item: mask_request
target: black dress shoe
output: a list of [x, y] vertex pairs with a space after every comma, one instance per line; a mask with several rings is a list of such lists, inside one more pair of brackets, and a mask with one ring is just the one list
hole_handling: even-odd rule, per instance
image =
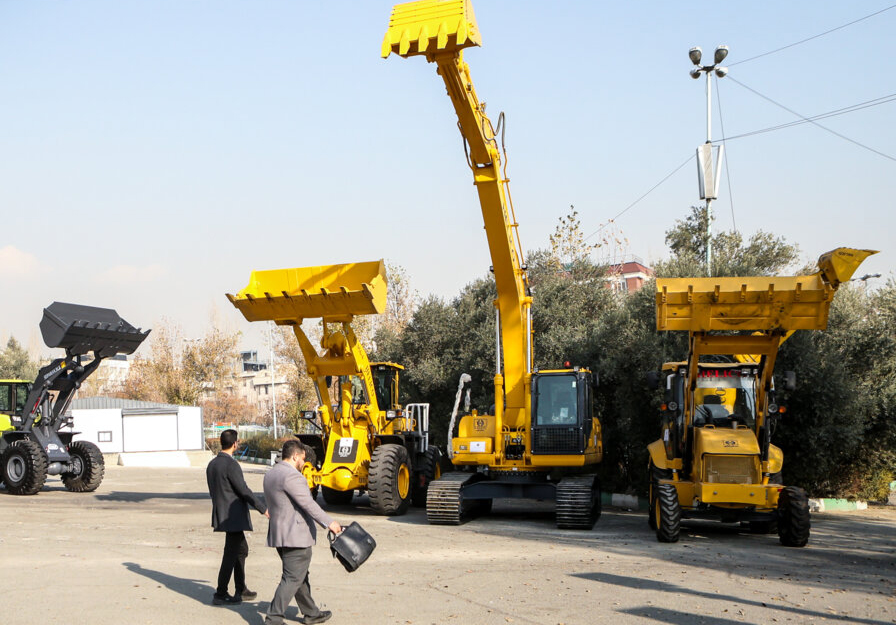
[[326, 611], [321, 611], [318, 615], [314, 616], [305, 616], [302, 622], [306, 625], [311, 625], [325, 622], [331, 618], [333, 612], [324, 610]]
[[214, 594], [213, 599], [213, 605], [233, 605], [240, 604], [243, 600], [238, 596], [224, 595]]
[[253, 600], [257, 598], [258, 594], [257, 592], [249, 590], [250, 589], [246, 589], [236, 595], [243, 600]]

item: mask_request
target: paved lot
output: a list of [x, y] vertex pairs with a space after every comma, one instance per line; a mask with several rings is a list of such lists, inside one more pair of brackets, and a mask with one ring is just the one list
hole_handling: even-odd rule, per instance
[[[847, 621], [854, 623], [896, 623], [896, 510], [814, 514], [812, 540], [805, 550], [780, 547], [776, 536], [751, 536], [708, 523], [691, 525], [677, 545], [657, 544], [643, 514], [608, 509], [591, 533], [555, 530], [550, 505], [496, 502], [494, 514], [459, 527], [429, 527], [421, 510], [393, 519], [374, 516], [360, 504], [334, 511], [339, 521], [359, 520], [380, 543], [370, 562], [349, 575], [330, 556], [321, 535], [311, 568], [316, 600], [336, 613], [330, 624], [441, 624], [748, 623]], [[93, 494], [69, 494], [54, 477], [37, 497], [13, 497], [0, 490], [0, 576], [5, 590], [0, 603], [0, 621], [6, 625], [61, 623], [72, 625], [165, 624], [259, 624], [279, 578], [279, 559], [264, 543], [266, 520], [253, 512], [256, 531], [250, 538], [249, 581], [259, 600], [234, 608], [210, 606], [223, 538], [210, 530], [210, 509], [203, 469], [152, 469], [109, 466], [104, 484]], [[260, 492], [264, 467], [245, 466], [248, 485]]]

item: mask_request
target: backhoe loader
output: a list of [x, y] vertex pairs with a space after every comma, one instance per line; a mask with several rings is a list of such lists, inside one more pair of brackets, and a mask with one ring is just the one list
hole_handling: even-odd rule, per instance
[[[367, 491], [372, 510], [385, 515], [403, 515], [411, 504], [423, 506], [429, 482], [441, 475], [441, 450], [428, 442], [429, 403], [415, 403], [400, 407], [398, 395], [401, 366], [394, 363], [371, 363], [351, 324], [354, 317], [382, 313], [386, 306], [387, 286], [384, 265], [381, 261], [252, 272], [249, 285], [238, 293], [226, 296], [248, 321], [269, 321], [291, 327], [297, 339], [318, 395], [319, 408], [301, 414], [317, 432], [297, 435], [314, 452], [307, 459], [303, 472], [314, 495], [320, 489], [326, 502], [335, 505], [349, 504], [355, 492]], [[303, 320], [321, 319], [320, 353], [302, 326]], [[338, 400], [334, 406], [330, 400], [330, 385], [334, 377]]]
[[593, 403], [596, 375], [581, 367], [537, 371], [533, 366], [532, 299], [513, 209], [495, 129], [473, 87], [468, 65], [463, 60], [463, 49], [482, 43], [470, 0], [425, 0], [395, 5], [381, 49], [383, 59], [394, 53], [404, 57], [420, 55], [436, 65], [454, 106], [480, 202], [496, 287], [496, 373], [494, 377], [494, 407], [490, 414], [471, 413], [460, 418], [458, 435], [449, 430], [451, 460], [459, 471], [445, 474], [430, 485], [426, 508], [430, 524], [459, 524], [471, 515], [490, 509], [493, 498], [522, 498], [556, 500], [556, 525], [562, 528], [591, 529], [600, 514], [600, 487], [593, 467], [603, 459], [601, 428]]
[[104, 358], [134, 352], [150, 332], [133, 327], [111, 309], [56, 302], [44, 309], [40, 327], [45, 344], [49, 347], [66, 349], [65, 357], [57, 358], [40, 369], [34, 382], [15, 380], [0, 381], [0, 433], [0, 478], [10, 493], [18, 495], [33, 495], [40, 491], [49, 475], [60, 475], [65, 488], [74, 492], [90, 492], [96, 490], [104, 477], [104, 460], [99, 448], [91, 442], [71, 440], [78, 433], [68, 430], [72, 424], [64, 415], [75, 393], [86, 378], [96, 370]]
[[[785, 417], [772, 376], [779, 345], [796, 330], [825, 330], [834, 293], [874, 251], [839, 248], [820, 256], [816, 274], [791, 277], [735, 277], [656, 279], [656, 315], [657, 331], [689, 331], [689, 351], [686, 361], [663, 364], [662, 373], [650, 372], [647, 380], [655, 389], [662, 381], [665, 394], [662, 409], [662, 438], [649, 444], [649, 522], [660, 542], [678, 542], [682, 518], [705, 518], [747, 524], [752, 532], [768, 533], [777, 528], [781, 544], [800, 548], [809, 542], [810, 518], [807, 495], [803, 489], [782, 484], [783, 451], [769, 442], [777, 420]], [[794, 389], [794, 372], [784, 372], [784, 390]]]

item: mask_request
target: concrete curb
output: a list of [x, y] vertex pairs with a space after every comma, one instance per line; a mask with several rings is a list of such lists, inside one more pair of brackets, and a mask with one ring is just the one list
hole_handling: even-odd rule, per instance
[[855, 501], [844, 499], [829, 498], [813, 499], [809, 498], [809, 502], [810, 512], [845, 511], [865, 510], [869, 507], [866, 501]]

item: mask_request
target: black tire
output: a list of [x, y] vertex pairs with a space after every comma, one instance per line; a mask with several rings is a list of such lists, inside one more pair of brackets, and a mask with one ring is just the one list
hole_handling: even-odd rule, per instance
[[385, 515], [401, 515], [406, 513], [411, 501], [411, 472], [408, 453], [404, 446], [396, 444], [383, 444], [376, 448], [371, 457], [368, 480], [368, 490], [371, 507], [375, 512]]
[[351, 503], [355, 490], [341, 491], [321, 485], [321, 489], [324, 500], [327, 504], [337, 506], [348, 505]]
[[412, 490], [412, 505], [415, 507], [425, 507], [426, 503], [426, 497], [429, 485], [432, 481], [441, 477], [442, 455], [439, 449], [434, 446], [430, 446], [423, 456], [421, 465], [415, 475], [414, 486]]
[[72, 457], [73, 471], [69, 473], [63, 473], [61, 477], [65, 488], [72, 492], [93, 492], [98, 488], [104, 477], [104, 460], [101, 450], [94, 444], [87, 441], [75, 441], [69, 445], [69, 453]]
[[802, 547], [807, 544], [810, 533], [810, 514], [807, 494], [802, 488], [788, 486], [781, 491], [778, 501], [778, 533], [781, 544], [790, 547]]
[[656, 518], [656, 500], [657, 498], [656, 489], [661, 479], [671, 479], [672, 475], [672, 471], [668, 469], [660, 469], [651, 461], [649, 461], [648, 472], [648, 524], [651, 530], [657, 531]]
[[33, 495], [40, 491], [46, 481], [48, 461], [45, 453], [38, 443], [29, 439], [20, 439], [9, 446], [0, 458], [0, 473], [9, 493], [20, 495]]
[[659, 542], [670, 543], [678, 542], [680, 533], [681, 511], [677, 491], [672, 484], [659, 484], [656, 490], [657, 494], [656, 509], [655, 513], [657, 526], [656, 533]]

